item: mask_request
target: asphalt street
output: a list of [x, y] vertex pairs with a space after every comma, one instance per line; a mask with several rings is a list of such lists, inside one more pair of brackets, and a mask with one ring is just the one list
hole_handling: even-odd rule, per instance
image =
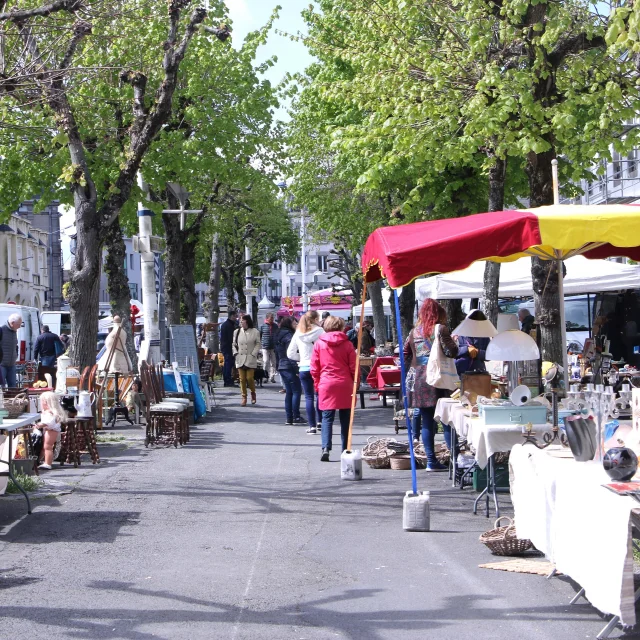
[[[275, 384], [258, 391], [258, 406], [241, 408], [238, 390], [218, 389], [219, 408], [193, 431], [191, 443], [182, 448], [144, 449], [141, 430], [117, 428], [128, 440], [98, 445], [104, 462], [96, 467], [85, 461], [77, 471], [65, 465], [43, 476], [59, 493], [34, 500], [34, 513], [26, 517], [23, 499], [0, 497], [0, 638], [22, 639], [45, 638], [284, 640], [402, 640], [417, 637], [442, 640], [467, 638], [535, 640], [594, 638], [605, 623], [588, 603], [568, 605], [577, 588], [570, 580], [481, 569], [478, 564], [497, 560], [477, 539], [494, 522], [472, 514], [473, 491], [452, 489], [445, 474], [420, 473], [420, 488], [431, 490], [431, 533], [410, 533], [402, 531], [402, 498], [410, 483], [410, 472], [365, 469], [361, 483], [340, 480], [339, 437], [336, 433], [331, 463], [320, 462], [320, 436], [307, 435], [303, 426], [284, 426], [283, 398]], [[369, 401], [372, 408], [357, 411], [354, 443], [361, 447], [369, 435], [393, 435], [392, 412]], [[509, 496], [502, 496], [505, 511], [509, 514]]]

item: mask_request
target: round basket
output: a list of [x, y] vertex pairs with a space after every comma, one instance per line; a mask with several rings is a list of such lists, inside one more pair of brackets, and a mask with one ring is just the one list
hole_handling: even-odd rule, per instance
[[411, 463], [410, 456], [402, 455], [396, 455], [389, 458], [390, 464], [391, 469], [398, 470], [411, 470]]
[[9, 419], [14, 419], [18, 417], [23, 413], [26, 412], [29, 406], [29, 400], [27, 394], [22, 393], [12, 398], [6, 398], [4, 401], [4, 409], [7, 411]]
[[[478, 539], [487, 546], [494, 555], [505, 556], [514, 556], [521, 555], [533, 547], [532, 541], [525, 539], [518, 539], [514, 522], [509, 517], [503, 516], [495, 520], [494, 528], [482, 534]], [[504, 519], [509, 521], [508, 526], [499, 526], [500, 521]]]
[[385, 469], [390, 467], [390, 458], [383, 453], [385, 452], [382, 452], [377, 455], [363, 456], [363, 460], [373, 469]]
[[427, 460], [426, 456], [416, 455], [415, 454], [416, 468], [419, 469], [425, 469], [427, 466]]

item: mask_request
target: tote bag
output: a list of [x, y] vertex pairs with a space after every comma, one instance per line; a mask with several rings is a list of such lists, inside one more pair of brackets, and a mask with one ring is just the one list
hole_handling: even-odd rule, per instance
[[454, 390], [457, 384], [460, 380], [455, 365], [454, 359], [446, 356], [442, 348], [440, 340], [440, 335], [441, 325], [437, 324], [435, 328], [435, 336], [430, 353], [426, 373], [426, 380], [429, 385], [439, 389]]

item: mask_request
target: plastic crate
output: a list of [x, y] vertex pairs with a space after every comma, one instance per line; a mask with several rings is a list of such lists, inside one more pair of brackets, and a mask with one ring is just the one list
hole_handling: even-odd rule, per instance
[[[495, 465], [495, 479], [496, 487], [509, 488], [509, 467], [508, 463], [499, 465]], [[476, 468], [473, 472], [473, 487], [474, 491], [481, 491], [485, 489], [487, 485], [487, 478], [488, 466], [484, 469], [480, 469]]]

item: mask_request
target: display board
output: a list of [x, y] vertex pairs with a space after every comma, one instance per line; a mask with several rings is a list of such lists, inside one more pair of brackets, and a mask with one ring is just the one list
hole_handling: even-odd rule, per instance
[[194, 330], [192, 325], [169, 325], [170, 336], [171, 354], [170, 363], [176, 362], [181, 369], [190, 371], [196, 374], [200, 383], [199, 360], [196, 345], [196, 339]]

